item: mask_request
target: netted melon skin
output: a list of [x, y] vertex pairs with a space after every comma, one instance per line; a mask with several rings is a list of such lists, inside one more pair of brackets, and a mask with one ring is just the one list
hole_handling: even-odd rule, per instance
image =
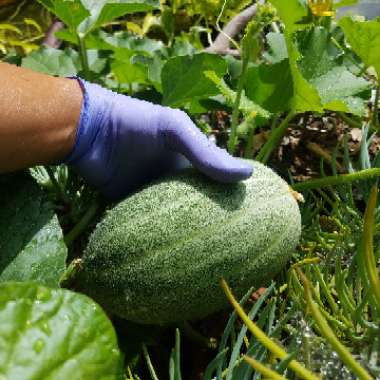
[[297, 203], [291, 194], [288, 185], [270, 169], [253, 161], [254, 173], [251, 178], [236, 184], [220, 184], [209, 179], [194, 170], [188, 170], [176, 176], [165, 179], [148, 187], [126, 199], [110, 210], [94, 231], [83, 257], [82, 271], [79, 277], [79, 283], [83, 291], [92, 297], [112, 313], [138, 323], [165, 324], [186, 320], [200, 319], [227, 306], [228, 302], [219, 285], [219, 279], [224, 277], [239, 298], [250, 286], [262, 286], [272, 279], [285, 265], [299, 240], [301, 229], [301, 218]]

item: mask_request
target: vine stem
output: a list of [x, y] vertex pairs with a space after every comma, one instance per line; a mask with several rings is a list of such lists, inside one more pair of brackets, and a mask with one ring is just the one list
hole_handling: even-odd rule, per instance
[[151, 376], [152, 380], [159, 380], [152, 363], [150, 358], [148, 350], [145, 344], [143, 342], [142, 347], [143, 353], [148, 369]]
[[232, 114], [231, 129], [230, 136], [228, 142], [228, 150], [232, 155], [236, 146], [238, 120], [239, 116], [239, 108], [245, 81], [245, 78], [248, 66], [249, 56], [243, 54], [243, 58], [242, 65], [241, 74], [239, 77], [237, 92]]
[[299, 268], [296, 268], [296, 270], [303, 283], [304, 289], [305, 298], [308, 306], [308, 308], [322, 335], [331, 345], [338, 354], [342, 361], [357, 375], [359, 379], [364, 380], [373, 380], [373, 378], [354, 358], [349, 351], [339, 340], [336, 336], [331, 328], [323, 316], [320, 311], [312, 296], [311, 285], [307, 278]]
[[47, 172], [51, 182], [53, 186], [56, 190], [60, 198], [66, 205], [70, 203], [70, 201], [55, 177], [53, 170], [48, 166], [45, 166], [45, 168]]
[[378, 129], [379, 125], [379, 119], [378, 115], [379, 109], [380, 88], [378, 85], [376, 89], [375, 101], [373, 109], [373, 115], [372, 122], [375, 129]]
[[311, 190], [330, 186], [334, 186], [339, 185], [351, 183], [355, 181], [372, 179], [372, 178], [380, 176], [380, 168], [372, 168], [363, 170], [353, 173], [345, 174], [334, 176], [330, 176], [322, 178], [310, 180], [292, 185], [292, 189], [296, 191], [300, 191]]
[[90, 78], [90, 71], [88, 61], [87, 49], [85, 44], [85, 40], [84, 37], [78, 35], [79, 51], [81, 61], [84, 75], [85, 78], [83, 79], [89, 80]]
[[[261, 343], [277, 358], [284, 359], [288, 357], [288, 353], [281, 347], [264, 333], [247, 315], [239, 304], [236, 300], [231, 291], [228, 285], [224, 279], [220, 279], [220, 284], [226, 296], [234, 308], [236, 312], [245, 324], [250, 331], [256, 338]], [[320, 378], [308, 370], [301, 364], [294, 359], [290, 361], [288, 366], [301, 378], [305, 380], [320, 380]]]
[[214, 350], [217, 348], [217, 342], [215, 338], [209, 338], [204, 336], [197, 331], [186, 321], [185, 321], [179, 326], [182, 333], [190, 340], [199, 344], [200, 344], [209, 349]]
[[288, 125], [291, 120], [295, 115], [294, 111], [289, 113], [277, 128], [273, 130], [268, 140], [261, 149], [256, 158], [257, 161], [264, 163], [268, 161], [273, 151], [278, 145], [281, 140], [287, 131]]
[[342, 120], [347, 123], [350, 127], [357, 128], [361, 129], [361, 124], [348, 116], [343, 112], [337, 112], [337, 113]]
[[79, 221], [65, 237], [64, 239], [67, 246], [70, 247], [73, 242], [88, 226], [96, 214], [99, 208], [99, 205], [97, 201], [93, 202], [88, 209]]
[[369, 282], [371, 285], [371, 289], [373, 292], [377, 307], [380, 311], [380, 281], [377, 269], [377, 262], [376, 258], [374, 254], [374, 245], [373, 241], [374, 231], [374, 215], [377, 202], [378, 192], [377, 186], [374, 186], [371, 191], [364, 217], [363, 240], [363, 254], [365, 267], [368, 275]]

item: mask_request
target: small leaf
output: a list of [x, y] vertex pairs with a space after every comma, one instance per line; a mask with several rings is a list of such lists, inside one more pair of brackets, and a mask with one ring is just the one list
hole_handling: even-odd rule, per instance
[[62, 232], [52, 206], [46, 199], [43, 193], [31, 179], [23, 175], [9, 175], [1, 177], [0, 185], [0, 281], [36, 281], [42, 284], [54, 287], [58, 285], [59, 279], [65, 269], [65, 264], [67, 249], [64, 243]]
[[[210, 79], [217, 87], [229, 106], [233, 108], [236, 98], [236, 92], [231, 89], [225, 82], [222, 77], [220, 79], [214, 71], [205, 71], [204, 73], [206, 77]], [[247, 117], [256, 117], [256, 115], [260, 115], [264, 118], [270, 118], [270, 113], [259, 105], [247, 98], [243, 92], [240, 99], [239, 110]]]
[[226, 72], [227, 68], [227, 64], [223, 58], [213, 54], [202, 53], [193, 55], [180, 56], [169, 59], [164, 66], [161, 74], [163, 94], [164, 98], [163, 101], [165, 105], [176, 106], [181, 106], [195, 99], [206, 98], [210, 96], [217, 95], [219, 91], [216, 85], [204, 75], [205, 71], [210, 70], [214, 71], [218, 77], [222, 77]]
[[33, 26], [36, 30], [38, 33], [42, 34], [43, 32], [41, 26], [34, 20], [30, 18], [24, 18], [24, 23], [27, 25]]
[[121, 358], [113, 326], [99, 306], [86, 296], [62, 289], [52, 289], [32, 283], [23, 283], [9, 282], [0, 285], [0, 379], [25, 380], [41, 379], [48, 380], [68, 379], [73, 380], [93, 379], [102, 380], [118, 380], [122, 379], [121, 370]]
[[13, 32], [18, 34], [21, 35], [22, 35], [22, 31], [20, 29], [13, 25], [8, 23], [0, 23], [0, 30]]

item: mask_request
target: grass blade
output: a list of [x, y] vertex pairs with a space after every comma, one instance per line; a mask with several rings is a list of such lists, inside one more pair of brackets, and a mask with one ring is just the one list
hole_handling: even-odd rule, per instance
[[[258, 327], [249, 319], [247, 315], [239, 304], [234, 297], [232, 293], [225, 280], [221, 278], [221, 285], [227, 297], [239, 316], [243, 321], [254, 336], [270, 351], [278, 358], [283, 359], [288, 356], [287, 352], [273, 341]], [[319, 380], [319, 377], [314, 374], [308, 370], [295, 360], [292, 360], [289, 364], [289, 368], [296, 372], [298, 376], [306, 380]]]
[[363, 240], [363, 255], [365, 267], [374, 297], [378, 311], [380, 311], [380, 281], [379, 276], [376, 265], [376, 261], [374, 253], [373, 239], [374, 231], [374, 213], [377, 201], [378, 187], [374, 186], [371, 191], [367, 206], [364, 217]]
[[245, 356], [244, 355], [244, 360], [249, 364], [257, 371], [259, 372], [266, 377], [270, 379], [277, 380], [286, 380], [288, 379], [270, 369], [266, 367], [259, 362], [252, 358]]
[[359, 364], [351, 354], [347, 348], [341, 343], [332, 330], [324, 318], [315, 302], [312, 297], [311, 285], [310, 285], [309, 281], [299, 268], [296, 268], [297, 272], [301, 279], [303, 283], [304, 287], [305, 298], [310, 311], [314, 319], [318, 326], [322, 336], [328, 341], [333, 348], [338, 354], [340, 358], [345, 364], [349, 368], [357, 375], [360, 380], [373, 380], [372, 376]]

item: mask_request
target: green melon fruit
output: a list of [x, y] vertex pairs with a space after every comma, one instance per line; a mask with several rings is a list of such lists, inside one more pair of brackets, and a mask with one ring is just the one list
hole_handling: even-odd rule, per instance
[[299, 240], [301, 228], [301, 220], [298, 206], [285, 181], [264, 165], [252, 161], [254, 173], [251, 178], [236, 184], [222, 184], [214, 182], [194, 170], [187, 170], [180, 174], [160, 181], [131, 196], [109, 211], [92, 235], [83, 257], [83, 269], [79, 276], [79, 283], [83, 291], [90, 295], [109, 311], [133, 321], [141, 323], [163, 324], [185, 320], [199, 319], [227, 306], [228, 302], [219, 285], [219, 279], [224, 277], [239, 298], [251, 286], [264, 286], [285, 265]]

